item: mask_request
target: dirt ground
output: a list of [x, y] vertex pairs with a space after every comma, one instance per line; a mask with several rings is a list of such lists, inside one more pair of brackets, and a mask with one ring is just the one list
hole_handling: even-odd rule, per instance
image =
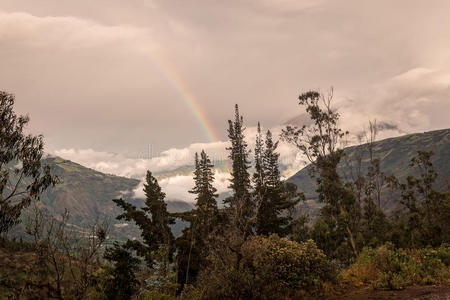
[[349, 292], [333, 298], [331, 299], [358, 300], [366, 300], [389, 299], [405, 299], [436, 300], [450, 300], [450, 285], [442, 285], [440, 286], [430, 286], [410, 287], [400, 291], [375, 291], [369, 288], [361, 289]]

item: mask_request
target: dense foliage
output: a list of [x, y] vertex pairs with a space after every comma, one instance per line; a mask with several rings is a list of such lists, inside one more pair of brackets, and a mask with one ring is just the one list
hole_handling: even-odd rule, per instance
[[20, 217], [22, 210], [30, 205], [34, 201], [38, 201], [43, 191], [48, 187], [57, 183], [57, 178], [51, 175], [49, 166], [41, 166], [44, 144], [42, 135], [35, 136], [25, 133], [25, 129], [29, 121], [29, 116], [17, 116], [13, 109], [15, 99], [13, 95], [0, 91], [0, 234], [6, 233], [15, 225], [20, 221]]
[[165, 284], [166, 278], [170, 271], [170, 264], [172, 260], [174, 238], [169, 226], [175, 222], [167, 211], [167, 204], [164, 202], [165, 194], [161, 189], [156, 178], [149, 172], [147, 172], [146, 181], [144, 185], [144, 190], [146, 197], [145, 206], [139, 209], [133, 205], [121, 199], [112, 200], [126, 212], [116, 217], [121, 220], [132, 221], [141, 229], [142, 242], [134, 239], [130, 239], [125, 243], [125, 248], [135, 250], [139, 256], [144, 258], [149, 268], [153, 270], [156, 285]]
[[301, 244], [274, 235], [268, 237], [260, 236], [253, 236], [244, 243], [241, 250], [242, 256], [239, 269], [226, 268], [217, 273], [218, 268], [213, 267], [201, 275], [199, 288], [202, 293], [202, 297], [209, 299], [276, 299], [294, 297], [300, 297], [304, 295], [320, 294], [325, 288], [327, 284], [331, 284], [335, 278], [336, 273], [334, 267], [322, 251], [318, 249], [314, 242], [310, 240]]
[[369, 284], [376, 288], [397, 290], [412, 285], [438, 284], [443, 283], [450, 278], [450, 248], [447, 244], [435, 249], [431, 248], [409, 249], [395, 248], [390, 242], [375, 249], [368, 247], [364, 248], [355, 263], [342, 273], [342, 282], [356, 285]]
[[133, 257], [130, 251], [115, 243], [112, 248], [107, 248], [103, 257], [108, 261], [114, 264], [110, 271], [111, 280], [105, 281], [105, 294], [108, 299], [113, 299], [124, 300], [131, 299], [132, 295], [136, 292], [138, 284], [139, 283], [134, 272], [138, 271], [139, 261], [137, 258]]

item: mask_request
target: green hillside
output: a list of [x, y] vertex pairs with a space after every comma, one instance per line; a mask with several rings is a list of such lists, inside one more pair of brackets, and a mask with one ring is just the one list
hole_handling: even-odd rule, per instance
[[[54, 187], [48, 189], [42, 196], [42, 203], [53, 215], [59, 215], [67, 208], [71, 215], [71, 223], [84, 228], [98, 219], [107, 218], [112, 222], [112, 236], [116, 238], [135, 237], [138, 231], [131, 225], [125, 225], [114, 219], [122, 211], [110, 200], [121, 196], [132, 201], [138, 206], [142, 205], [143, 199], [132, 199], [132, 191], [139, 185], [139, 180], [116, 176], [102, 173], [73, 162], [57, 157], [47, 157], [43, 163], [52, 167], [52, 172], [60, 178], [61, 182]], [[388, 175], [393, 174], [403, 180], [410, 171], [408, 167], [411, 156], [418, 150], [431, 150], [435, 153], [433, 160], [436, 169], [440, 177], [438, 184], [443, 185], [450, 177], [450, 129], [408, 135], [375, 142], [375, 156], [381, 158], [381, 169]], [[287, 180], [297, 185], [305, 193], [307, 201], [300, 205], [300, 212], [307, 212], [314, 217], [321, 206], [317, 198], [315, 181], [310, 176], [308, 172], [310, 167], [306, 167]], [[351, 163], [356, 153], [362, 149], [363, 145], [345, 148], [345, 157], [339, 168], [342, 175], [347, 179], [351, 179]], [[168, 198], [168, 210], [172, 212], [186, 211], [192, 208], [192, 204]], [[388, 213], [396, 208], [395, 200], [383, 203], [384, 208]], [[175, 234], [179, 233], [183, 227], [183, 223], [177, 223], [173, 229]], [[368, 166], [367, 152], [363, 162], [363, 169]]]
[[[374, 155], [381, 160], [380, 166], [383, 172], [387, 175], [395, 175], [401, 180], [405, 179], [408, 174], [413, 174], [418, 171], [409, 168], [409, 164], [411, 157], [415, 154], [417, 150], [431, 150], [434, 152], [433, 161], [434, 166], [439, 175], [437, 186], [443, 186], [450, 178], [450, 129], [433, 131], [407, 135], [399, 137], [382, 140], [375, 143], [374, 148]], [[308, 171], [311, 167], [307, 166], [287, 180], [297, 185], [305, 194], [307, 201], [300, 206], [303, 212], [309, 212], [312, 216], [316, 216], [321, 205], [318, 201], [315, 180], [311, 178]], [[354, 161], [355, 154], [363, 150], [366, 145], [362, 145], [345, 148], [345, 156], [339, 166], [339, 170], [344, 179], [350, 180], [352, 177], [352, 161]], [[382, 204], [386, 212], [392, 212], [397, 207], [395, 197]], [[363, 168], [366, 169], [369, 162], [367, 150], [363, 158]]]
[[[113, 202], [112, 199], [120, 197], [124, 197], [137, 206], [143, 205], [143, 199], [133, 199], [133, 191], [139, 184], [140, 180], [111, 175], [102, 173], [73, 162], [59, 157], [49, 157], [44, 159], [43, 164], [51, 166], [53, 174], [57, 175], [60, 179], [60, 183], [53, 187], [48, 188], [43, 194], [41, 198], [42, 205], [52, 214], [56, 216], [60, 215], [67, 209], [71, 216], [70, 223], [81, 228], [86, 228], [91, 225], [97, 220], [102, 220], [107, 219], [111, 224], [111, 237], [115, 239], [125, 239], [139, 236], [139, 231], [132, 224], [126, 225], [122, 222], [114, 218], [122, 212]], [[192, 209], [192, 204], [180, 201], [170, 200], [167, 203], [169, 212], [180, 212]], [[184, 225], [176, 223], [173, 228], [175, 234], [179, 233]], [[30, 211], [26, 211], [23, 215], [23, 219], [27, 219]]]
[[60, 183], [54, 187], [47, 190], [42, 197], [42, 201], [51, 212], [58, 214], [62, 213], [67, 208], [71, 214], [73, 222], [79, 225], [99, 217], [116, 215], [118, 211], [111, 199], [123, 196], [130, 197], [133, 189], [139, 184], [139, 180], [104, 174], [100, 172], [84, 167], [76, 163], [57, 157], [53, 157], [44, 159], [44, 164], [52, 166], [52, 173], [56, 175], [60, 178]]

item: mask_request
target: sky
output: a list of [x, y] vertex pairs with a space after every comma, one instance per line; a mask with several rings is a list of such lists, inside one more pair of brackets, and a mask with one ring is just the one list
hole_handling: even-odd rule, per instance
[[[366, 0], [190, 0], [0, 0], [0, 89], [16, 94], [16, 112], [31, 115], [30, 132], [44, 134], [47, 152], [65, 157], [102, 171], [128, 176], [139, 176], [145, 168], [172, 169], [192, 159], [193, 152], [205, 147], [221, 156], [225, 147], [227, 120], [233, 117], [234, 104], [239, 104], [250, 134], [259, 120], [265, 128], [279, 128], [289, 120], [304, 113], [296, 103], [299, 93], [312, 89], [325, 91], [334, 86], [336, 108], [341, 112], [341, 125], [353, 132], [361, 131], [369, 120], [377, 119], [392, 128], [380, 136], [390, 136], [450, 127], [450, 2], [433, 0], [370, 1]], [[298, 154], [286, 146], [282, 155], [289, 161]]]

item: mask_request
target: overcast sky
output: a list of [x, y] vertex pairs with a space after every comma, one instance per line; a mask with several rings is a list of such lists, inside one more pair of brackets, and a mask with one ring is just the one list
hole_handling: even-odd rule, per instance
[[45, 134], [47, 152], [58, 153], [83, 149], [132, 157], [144, 151], [150, 143], [156, 153], [173, 147], [185, 148], [194, 143], [209, 142], [195, 116], [191, 113], [170, 74], [177, 73], [195, 96], [221, 139], [226, 139], [226, 120], [233, 116], [233, 104], [238, 103], [249, 127], [254, 126], [259, 119], [267, 128], [276, 126], [301, 113], [296, 100], [299, 92], [319, 88], [326, 91], [332, 85], [336, 93], [336, 105], [342, 112], [343, 124], [353, 130], [363, 127], [367, 120], [375, 118], [398, 126], [400, 132], [411, 132], [450, 127], [450, 1], [425, 0], [421, 1], [307, 0], [178, 0], [0, 0], [0, 89], [15, 93], [18, 112], [30, 114], [32, 131]]

